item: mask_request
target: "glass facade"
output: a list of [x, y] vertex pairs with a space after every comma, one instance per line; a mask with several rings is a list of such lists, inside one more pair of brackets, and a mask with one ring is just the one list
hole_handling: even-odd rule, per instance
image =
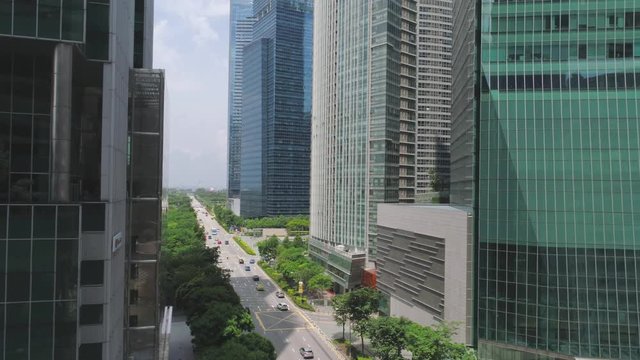
[[640, 129], [638, 110], [640, 103], [640, 5], [637, 1], [482, 1], [479, 16], [480, 45], [478, 77], [479, 96], [476, 117], [476, 206], [478, 257], [477, 331], [481, 359], [535, 359], [542, 355], [613, 359], [640, 359], [640, 311], [639, 307], [640, 249]]
[[158, 351], [158, 331], [160, 303], [158, 285], [159, 260], [161, 237], [162, 166], [163, 152], [164, 70], [133, 69], [130, 75], [129, 120], [128, 189], [129, 197], [127, 227], [128, 240], [127, 259], [125, 270], [127, 285], [125, 292], [125, 304], [127, 311], [125, 318], [127, 353], [138, 359], [155, 359]]
[[72, 359], [76, 357], [77, 307], [79, 269], [80, 205], [35, 205], [0, 205], [0, 320], [0, 357], [8, 359]]
[[230, 6], [229, 51], [229, 101], [228, 110], [229, 116], [228, 135], [228, 198], [239, 198], [240, 194], [240, 178], [241, 170], [240, 165], [241, 159], [242, 125], [242, 97], [243, 59], [244, 47], [250, 43], [252, 39], [252, 26], [254, 22], [253, 16], [253, 4], [252, 0], [232, 0]]
[[255, 0], [253, 4], [254, 23], [252, 43], [244, 47], [243, 73], [241, 166], [241, 200], [240, 205], [241, 215], [246, 217], [304, 214], [309, 212], [310, 133], [311, 105], [311, 77], [313, 13], [313, 2], [309, 0]]

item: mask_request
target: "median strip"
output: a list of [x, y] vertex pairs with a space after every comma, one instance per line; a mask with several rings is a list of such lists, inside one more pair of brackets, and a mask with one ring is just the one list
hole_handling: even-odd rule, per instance
[[240, 237], [237, 236], [233, 237], [233, 239], [241, 248], [245, 253], [249, 255], [254, 256], [256, 255], [255, 251], [245, 242], [240, 238]]

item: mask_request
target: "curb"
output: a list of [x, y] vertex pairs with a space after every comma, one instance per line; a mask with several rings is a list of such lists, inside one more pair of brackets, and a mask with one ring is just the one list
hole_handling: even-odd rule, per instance
[[304, 312], [304, 310], [300, 308], [292, 302], [300, 315], [310, 324], [312, 324], [314, 328], [323, 338], [329, 345], [330, 347], [338, 357], [339, 359], [348, 360], [348, 357], [340, 352], [332, 341], [333, 339], [326, 335], [314, 321], [310, 320]]

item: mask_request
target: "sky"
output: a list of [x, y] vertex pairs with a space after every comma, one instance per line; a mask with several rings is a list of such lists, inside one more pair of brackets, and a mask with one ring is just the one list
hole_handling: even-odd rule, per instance
[[226, 188], [227, 158], [228, 37], [229, 15], [229, 0], [155, 0], [153, 68], [165, 69], [166, 81], [165, 116], [165, 162], [164, 185], [170, 187], [202, 187], [220, 189]]

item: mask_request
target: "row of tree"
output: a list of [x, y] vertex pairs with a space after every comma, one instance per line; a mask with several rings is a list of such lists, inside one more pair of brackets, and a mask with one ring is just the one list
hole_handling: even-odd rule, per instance
[[403, 360], [402, 351], [406, 350], [412, 352], [412, 359], [419, 360], [474, 360], [475, 356], [472, 350], [467, 349], [465, 345], [454, 342], [451, 338], [455, 333], [455, 327], [449, 324], [443, 324], [436, 327], [423, 326], [404, 318], [381, 316], [376, 318], [380, 302], [380, 294], [377, 290], [369, 288], [363, 288], [335, 296], [332, 300], [332, 305], [334, 309], [334, 317], [337, 323], [343, 326], [343, 340], [344, 338], [345, 323], [350, 322], [354, 331], [360, 336], [362, 349], [364, 354], [364, 337], [369, 338], [374, 356], [382, 360]]
[[169, 198], [169, 207], [165, 223], [165, 238], [162, 249], [161, 274], [161, 290], [167, 303], [172, 304], [185, 313], [199, 360], [220, 359], [227, 360], [241, 358], [275, 360], [276, 356], [274, 347], [268, 340], [252, 332], [254, 325], [250, 314], [241, 305], [240, 300], [230, 283], [229, 273], [217, 266], [219, 259], [218, 248], [206, 248], [202, 240], [203, 229], [198, 226], [195, 213], [190, 206], [189, 198], [183, 194], [171, 194]]
[[308, 233], [309, 229], [309, 216], [280, 216], [259, 218], [245, 219], [235, 214], [224, 205], [213, 205], [213, 211], [217, 221], [226, 229], [228, 230], [233, 227], [238, 229], [244, 227], [250, 229], [273, 228], [286, 228], [290, 234], [301, 233]]
[[306, 291], [311, 294], [315, 294], [331, 287], [332, 283], [332, 278], [325, 273], [323, 267], [309, 259], [307, 249], [307, 244], [300, 236], [296, 236], [292, 242], [287, 236], [281, 243], [277, 237], [273, 236], [256, 244], [262, 258], [268, 262], [275, 260], [275, 268], [283, 277], [289, 286], [295, 288], [300, 280], [304, 283]]

